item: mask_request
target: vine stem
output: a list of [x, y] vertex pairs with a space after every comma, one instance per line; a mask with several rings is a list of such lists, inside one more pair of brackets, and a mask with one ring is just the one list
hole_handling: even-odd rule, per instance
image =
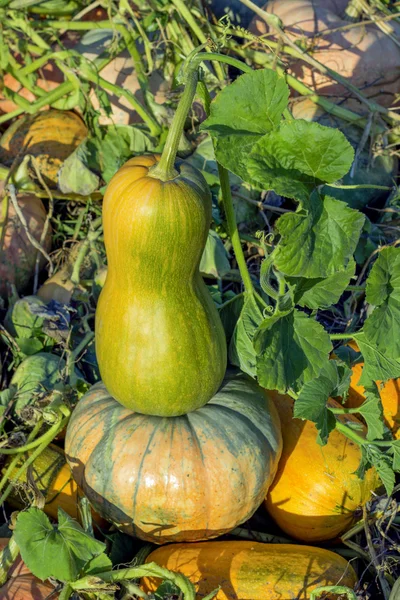
[[[155, 577], [170, 580], [182, 591], [184, 600], [195, 600], [195, 589], [190, 580], [180, 573], [170, 571], [152, 562], [143, 565], [119, 570], [96, 573], [96, 577], [107, 583], [115, 583], [126, 580], [135, 579], [143, 577]], [[98, 583], [94, 580], [93, 576], [86, 576], [79, 580], [70, 583], [72, 589], [77, 591], [81, 589], [87, 591], [91, 588], [98, 587]], [[213, 597], [210, 594], [209, 598]]]
[[[351, 339], [355, 336], [353, 334], [349, 334], [343, 333], [341, 334], [330, 334], [330, 339], [333, 340], [340, 340]], [[358, 287], [357, 288], [358, 290]]]
[[365, 285], [348, 285], [345, 290], [346, 291], [357, 291], [362, 292], [360, 291], [365, 291], [366, 287]]
[[340, 189], [377, 189], [381, 190], [390, 191], [394, 188], [393, 187], [367, 184], [358, 184], [348, 185], [334, 184], [330, 184], [326, 183], [325, 186]]
[[[0, 481], [0, 491], [2, 490], [6, 482], [21, 458], [21, 455], [17, 455], [12, 459], [11, 459], [6, 469], [3, 473], [3, 477]], [[39, 419], [30, 433], [27, 439], [28, 443], [36, 438], [36, 436], [39, 432], [43, 424], [43, 419]]]
[[[195, 17], [193, 15], [184, 0], [171, 0], [177, 10], [186, 22], [192, 31], [196, 36], [202, 45], [206, 45], [208, 41], [203, 31], [196, 21]], [[219, 80], [222, 81], [225, 79], [224, 74], [218, 62], [213, 64], [216, 74]]]
[[[240, 273], [246, 292], [254, 295], [254, 287], [247, 266], [241, 243], [240, 236], [237, 225], [230, 186], [228, 171], [217, 161], [218, 172], [220, 181], [223, 204], [227, 222], [228, 232], [234, 251]], [[204, 81], [200, 81], [198, 86], [203, 102], [206, 115], [210, 116], [211, 97]], [[253, 70], [239, 61], [233, 59], [239, 68], [243, 71], [251, 71]], [[214, 53], [200, 53], [192, 60], [204, 60], [204, 55], [214, 55]], [[219, 59], [220, 55], [215, 54], [215, 58]], [[230, 57], [225, 57], [231, 60]]]
[[13, 536], [11, 536], [7, 545], [0, 553], [0, 586], [3, 586], [6, 582], [8, 578], [8, 572], [20, 553], [19, 548]]
[[236, 221], [230, 186], [228, 170], [217, 162], [218, 171], [221, 187], [222, 196], [225, 213], [227, 221], [228, 231], [235, 254], [236, 259], [246, 292], [254, 295], [254, 288], [247, 266], [241, 243], [240, 237]]
[[69, 416], [67, 416], [62, 419], [60, 413], [57, 420], [48, 431], [38, 438], [31, 442], [19, 447], [6, 449], [0, 448], [0, 455], [11, 455], [20, 454], [28, 451], [33, 449], [49, 440], [47, 443], [50, 443], [58, 433], [58, 432], [62, 430], [69, 420]]
[[[68, 422], [69, 416], [60, 421], [56, 430], [53, 426], [42, 438], [42, 443], [33, 451], [29, 457], [18, 470], [14, 475], [14, 479], [18, 480], [21, 476], [51, 442], [55, 438], [59, 431], [61, 431]], [[0, 505], [3, 504], [11, 492], [13, 487], [13, 483], [10, 483], [0, 498]]]
[[171, 127], [169, 131], [161, 158], [158, 164], [149, 169], [148, 175], [164, 182], [171, 180], [179, 175], [174, 166], [175, 161], [180, 139], [182, 135], [186, 119], [192, 104], [196, 92], [199, 76], [198, 67], [190, 63], [187, 73], [186, 85], [178, 105]]

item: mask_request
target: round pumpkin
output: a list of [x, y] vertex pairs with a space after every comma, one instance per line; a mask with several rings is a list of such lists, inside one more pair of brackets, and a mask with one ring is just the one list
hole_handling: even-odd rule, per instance
[[[38, 253], [37, 249], [33, 247], [12, 204], [9, 199], [7, 216], [0, 248], [0, 296], [5, 297], [9, 292], [9, 284], [14, 284], [19, 293], [26, 289], [34, 275], [36, 260]], [[28, 230], [34, 239], [40, 241], [47, 215], [42, 201], [32, 194], [20, 194], [17, 199], [18, 204], [27, 223]], [[42, 245], [48, 253], [51, 248], [51, 227], [50, 226]], [[6, 199], [2, 198], [0, 202], [0, 215], [6, 208]], [[39, 253], [41, 268], [45, 263], [45, 258]]]
[[[31, 573], [19, 556], [10, 569], [8, 574], [10, 578], [0, 589], [0, 596], [1, 600], [45, 600], [52, 594], [51, 599], [57, 600], [59, 594], [53, 594], [55, 588], [50, 583], [42, 582]], [[9, 538], [0, 538], [0, 551], [7, 546], [9, 542]]]
[[[172, 544], [157, 549], [147, 557], [146, 562], [154, 562], [161, 566], [183, 574], [190, 579], [195, 586], [198, 598], [202, 598], [219, 587], [215, 600], [273, 600], [308, 599], [312, 590], [319, 587], [339, 584], [353, 588], [358, 580], [350, 564], [341, 556], [325, 549], [314, 547], [285, 544], [266, 544], [249, 541], [218, 541], [189, 544]], [[145, 592], [154, 592], [160, 583], [158, 578], [143, 578], [142, 583]], [[329, 595], [323, 598], [333, 598]]]
[[108, 264], [107, 277], [96, 308], [96, 353], [102, 380], [112, 396], [127, 408], [145, 414], [169, 417], [183, 415], [204, 405], [217, 391], [225, 375], [227, 357], [226, 340], [222, 323], [212, 298], [200, 275], [199, 266], [208, 235], [212, 206], [210, 190], [200, 171], [183, 161], [176, 161], [177, 176], [165, 182], [151, 175], [159, 160], [159, 155], [137, 156], [124, 164], [108, 184], [103, 204], [104, 239]]
[[[396, 439], [400, 439], [400, 378], [389, 380], [383, 384], [379, 381], [376, 382], [378, 386], [382, 404], [385, 423], [388, 428], [392, 431], [393, 435]], [[348, 408], [358, 408], [365, 400], [365, 388], [358, 384], [362, 373], [363, 363], [358, 363], [352, 367], [352, 373], [350, 386], [347, 397], [344, 404]]]
[[0, 139], [0, 161], [7, 166], [11, 166], [18, 155], [20, 163], [25, 155], [29, 154], [35, 157], [39, 164], [40, 171], [46, 184], [53, 188], [57, 188], [57, 173], [66, 158], [71, 154], [87, 135], [87, 130], [86, 126], [80, 117], [74, 113], [69, 111], [51, 110], [40, 112], [33, 116], [26, 116], [14, 122], [6, 131]]
[[[326, 30], [348, 26], [349, 22], [343, 19], [343, 14], [350, 0], [270, 0], [264, 9], [269, 13], [273, 13], [281, 19], [286, 33], [295, 41], [310, 41], [311, 37], [316, 36], [310, 52], [314, 58], [347, 79], [367, 96], [385, 106], [393, 105], [400, 90], [400, 47], [374, 24], [364, 25], [341, 31], [324, 34]], [[345, 87], [315, 69], [299, 58], [285, 56], [285, 61], [289, 63], [288, 72], [296, 77], [321, 96], [328, 96], [336, 103], [353, 96]], [[270, 30], [261, 17], [256, 16], [249, 27], [251, 31], [259, 35], [263, 35]], [[400, 33], [400, 24], [393, 20], [390, 23], [397, 37]], [[361, 105], [359, 101], [355, 99], [345, 105], [351, 109]]]
[[242, 374], [228, 377], [218, 392], [204, 407], [180, 417], [164, 418], [139, 414], [126, 409], [113, 399], [101, 383], [95, 385], [79, 402], [70, 419], [65, 442], [65, 453], [75, 479], [97, 512], [124, 532], [158, 544], [170, 541], [193, 541], [216, 537], [228, 532], [249, 518], [262, 502], [275, 474], [281, 450], [281, 436], [279, 419], [272, 401], [255, 382]]
[[[290, 397], [269, 391], [279, 414], [282, 426], [283, 448], [276, 477], [268, 493], [265, 504], [269, 513], [284, 532], [297, 539], [307, 542], [317, 542], [334, 539], [352, 526], [357, 510], [370, 499], [371, 493], [379, 483], [375, 470], [371, 469], [366, 474], [364, 480], [360, 480], [355, 473], [361, 459], [361, 448], [337, 430], [332, 431], [325, 446], [317, 445], [317, 430], [314, 423], [293, 418], [293, 401]], [[346, 415], [343, 421], [361, 424], [353, 415]], [[336, 406], [340, 406], [333, 400], [329, 401]]]

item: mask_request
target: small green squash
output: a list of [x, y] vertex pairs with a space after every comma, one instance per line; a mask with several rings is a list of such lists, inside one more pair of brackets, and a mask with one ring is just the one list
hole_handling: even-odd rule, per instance
[[161, 416], [179, 416], [203, 406], [217, 391], [223, 379], [226, 367], [226, 341], [222, 324], [210, 295], [199, 273], [199, 265], [206, 242], [211, 218], [211, 195], [205, 180], [198, 170], [184, 162], [176, 162], [177, 176], [164, 181], [151, 175], [151, 168], [157, 164], [159, 157], [151, 155], [132, 158], [119, 170], [108, 185], [103, 204], [104, 237], [108, 262], [107, 278], [99, 299], [96, 315], [96, 351], [101, 377], [110, 394], [124, 406], [140, 413]]
[[167, 418], [138, 414], [123, 407], [110, 396], [103, 384], [96, 384], [78, 403], [69, 422], [65, 443], [65, 452], [75, 480], [96, 511], [124, 532], [158, 544], [174, 541], [195, 541], [216, 537], [230, 531], [250, 517], [262, 502], [275, 476], [282, 444], [279, 418], [273, 402], [264, 390], [246, 375], [238, 374], [226, 379], [218, 393], [204, 406], [184, 416]]

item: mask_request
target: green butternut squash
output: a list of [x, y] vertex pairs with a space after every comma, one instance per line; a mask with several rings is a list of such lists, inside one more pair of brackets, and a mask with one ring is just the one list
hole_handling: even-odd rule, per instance
[[199, 272], [199, 266], [211, 219], [211, 196], [207, 184], [199, 171], [184, 162], [176, 162], [172, 173], [166, 177], [158, 177], [159, 156], [152, 155], [132, 158], [118, 171], [109, 184], [104, 198], [103, 211], [104, 236], [108, 262], [107, 278], [99, 299], [96, 315], [96, 351], [101, 377], [110, 394], [125, 407], [140, 413], [161, 416], [178, 416], [204, 406], [218, 390], [226, 370], [226, 342], [221, 320]]

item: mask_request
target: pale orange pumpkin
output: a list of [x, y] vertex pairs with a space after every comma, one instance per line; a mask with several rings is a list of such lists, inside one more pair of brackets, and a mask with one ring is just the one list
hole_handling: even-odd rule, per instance
[[46, 184], [53, 188], [57, 188], [57, 173], [65, 159], [71, 154], [87, 135], [87, 127], [79, 116], [70, 111], [49, 110], [40, 112], [33, 116], [28, 115], [17, 120], [9, 127], [0, 139], [0, 162], [7, 166], [11, 166], [17, 159], [17, 164], [21, 163], [26, 153], [34, 157]]
[[[383, 384], [377, 380], [378, 387], [383, 409], [383, 414], [386, 426], [391, 430], [396, 439], [400, 439], [400, 378], [389, 380]], [[365, 400], [365, 388], [358, 383], [362, 374], [363, 363], [357, 363], [352, 369], [351, 383], [345, 403], [346, 408], [358, 408]]]
[[262, 502], [275, 474], [281, 448], [281, 436], [279, 420], [272, 401], [254, 381], [241, 373], [225, 380], [217, 394], [202, 408], [179, 417], [161, 417], [139, 414], [123, 407], [109, 394], [103, 384], [96, 384], [80, 400], [71, 417], [65, 442], [65, 453], [75, 479], [97, 512], [128, 534], [159, 544], [171, 541], [193, 541], [216, 537], [228, 532], [249, 518]]

